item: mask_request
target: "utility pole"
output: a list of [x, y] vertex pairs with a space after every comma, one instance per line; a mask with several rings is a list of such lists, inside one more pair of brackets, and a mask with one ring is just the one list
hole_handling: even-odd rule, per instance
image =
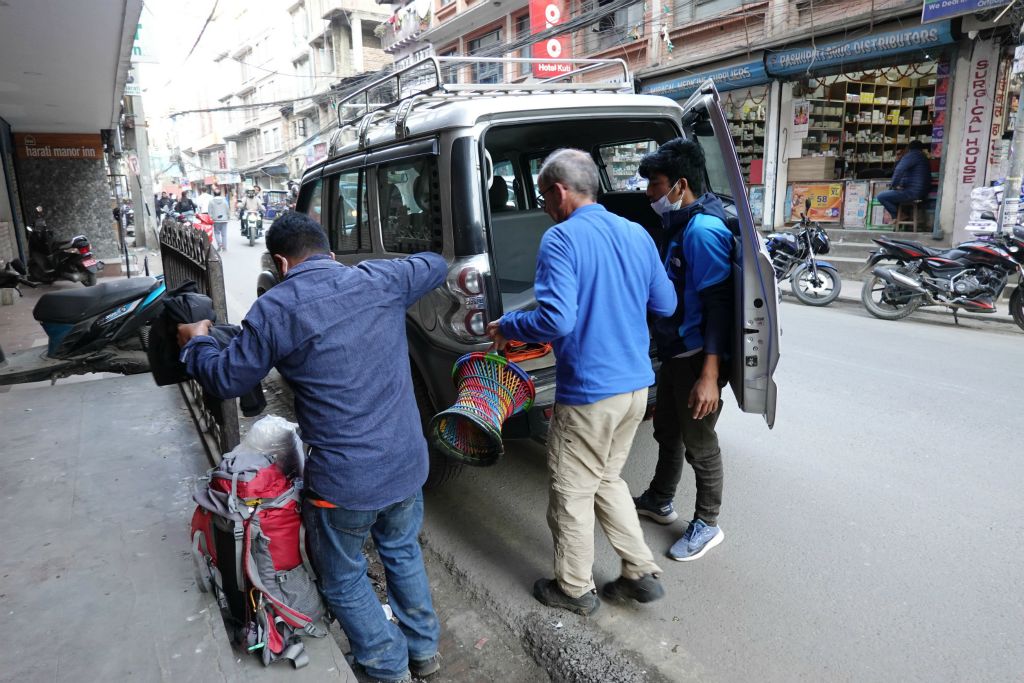
[[[149, 151], [148, 132], [141, 94], [125, 95], [134, 120], [134, 126], [127, 132], [127, 146], [132, 149], [138, 164], [137, 169], [133, 168], [130, 178], [130, 191], [134, 201], [136, 232], [135, 238], [136, 246], [153, 248], [157, 246], [155, 210], [153, 206], [153, 188]], [[136, 71], [134, 92], [141, 92]]]
[[[1024, 92], [1019, 92], [1018, 107], [1008, 163], [1002, 203], [999, 211], [996, 232], [1012, 231], [1013, 227], [1019, 224], [1021, 186], [1024, 173], [1024, 100]], [[1024, 45], [1018, 45], [1011, 77], [1020, 91], [1021, 74], [1024, 69]], [[1024, 37], [1024, 25], [1021, 25], [1018, 38]]]

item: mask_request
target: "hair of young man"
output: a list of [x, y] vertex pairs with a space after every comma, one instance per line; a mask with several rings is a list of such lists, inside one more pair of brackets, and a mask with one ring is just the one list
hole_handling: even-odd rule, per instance
[[657, 150], [643, 157], [637, 170], [641, 177], [648, 179], [654, 174], [665, 175], [672, 186], [681, 178], [685, 178], [692, 193], [697, 197], [701, 196], [704, 192], [705, 156], [699, 142], [677, 138], [665, 143]]
[[550, 186], [556, 183], [561, 183], [571, 190], [592, 200], [596, 198], [599, 188], [599, 178], [597, 166], [592, 157], [582, 150], [569, 148], [562, 148], [551, 153], [545, 160], [538, 174], [538, 187]]
[[303, 213], [288, 210], [276, 219], [266, 234], [265, 241], [268, 251], [273, 255], [283, 256], [292, 261], [302, 261], [312, 255], [330, 253], [329, 243], [321, 225]]
[[925, 147], [921, 141], [915, 139], [911, 141], [908, 145], [908, 150], [921, 150]]

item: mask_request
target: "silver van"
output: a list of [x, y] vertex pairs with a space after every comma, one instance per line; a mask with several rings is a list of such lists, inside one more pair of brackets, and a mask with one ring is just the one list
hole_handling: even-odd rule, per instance
[[[339, 125], [326, 160], [305, 171], [296, 208], [321, 222], [339, 262], [352, 265], [365, 259], [390, 258], [429, 250], [442, 254], [450, 264], [447, 282], [408, 310], [407, 323], [410, 370], [424, 423], [455, 400], [451, 371], [455, 359], [470, 351], [487, 349], [486, 325], [507, 311], [534, 306], [533, 282], [540, 239], [553, 222], [537, 205], [537, 175], [544, 158], [557, 148], [576, 147], [591, 153], [601, 173], [600, 203], [610, 210], [645, 227], [660, 242], [660, 219], [652, 210], [636, 172], [641, 156], [679, 135], [700, 140], [706, 154], [708, 187], [724, 200], [735, 239], [734, 268], [737, 284], [735, 335], [731, 381], [740, 408], [774, 422], [776, 389], [772, 376], [779, 356], [778, 298], [772, 266], [751, 217], [741, 170], [717, 92], [710, 80], [682, 106], [664, 97], [635, 95], [627, 67], [622, 60], [558, 60], [565, 74], [537, 83], [470, 83], [527, 74], [535, 59], [428, 58], [361, 89], [338, 104]], [[538, 392], [534, 408], [505, 424], [505, 437], [545, 438], [554, 400], [554, 357], [550, 354], [520, 364], [533, 378]], [[456, 475], [460, 465], [433, 453], [429, 484], [436, 485]], [[275, 283], [272, 267], [261, 273], [257, 287], [260, 294]]]

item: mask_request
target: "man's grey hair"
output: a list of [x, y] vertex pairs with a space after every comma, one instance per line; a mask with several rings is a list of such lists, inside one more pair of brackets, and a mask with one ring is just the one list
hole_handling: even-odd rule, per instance
[[563, 148], [552, 152], [545, 160], [538, 175], [538, 185], [543, 186], [549, 186], [557, 182], [562, 184], [571, 190], [595, 200], [599, 189], [599, 180], [598, 169], [592, 157], [587, 153], [579, 149]]

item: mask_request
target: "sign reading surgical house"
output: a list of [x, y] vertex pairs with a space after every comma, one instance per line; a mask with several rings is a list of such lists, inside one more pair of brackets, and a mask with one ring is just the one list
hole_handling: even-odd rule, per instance
[[[564, 23], [568, 17], [567, 0], [530, 0], [530, 18], [531, 34], [537, 34]], [[569, 36], [562, 35], [547, 38], [532, 45], [532, 57], [536, 59], [566, 59], [571, 58]], [[553, 77], [571, 71], [573, 65], [550, 62], [533, 63], [533, 75], [541, 79]]]
[[98, 160], [102, 159], [102, 143], [100, 134], [56, 134], [48, 133], [42, 134], [22, 133], [14, 135], [17, 158], [22, 159], [61, 159]]

